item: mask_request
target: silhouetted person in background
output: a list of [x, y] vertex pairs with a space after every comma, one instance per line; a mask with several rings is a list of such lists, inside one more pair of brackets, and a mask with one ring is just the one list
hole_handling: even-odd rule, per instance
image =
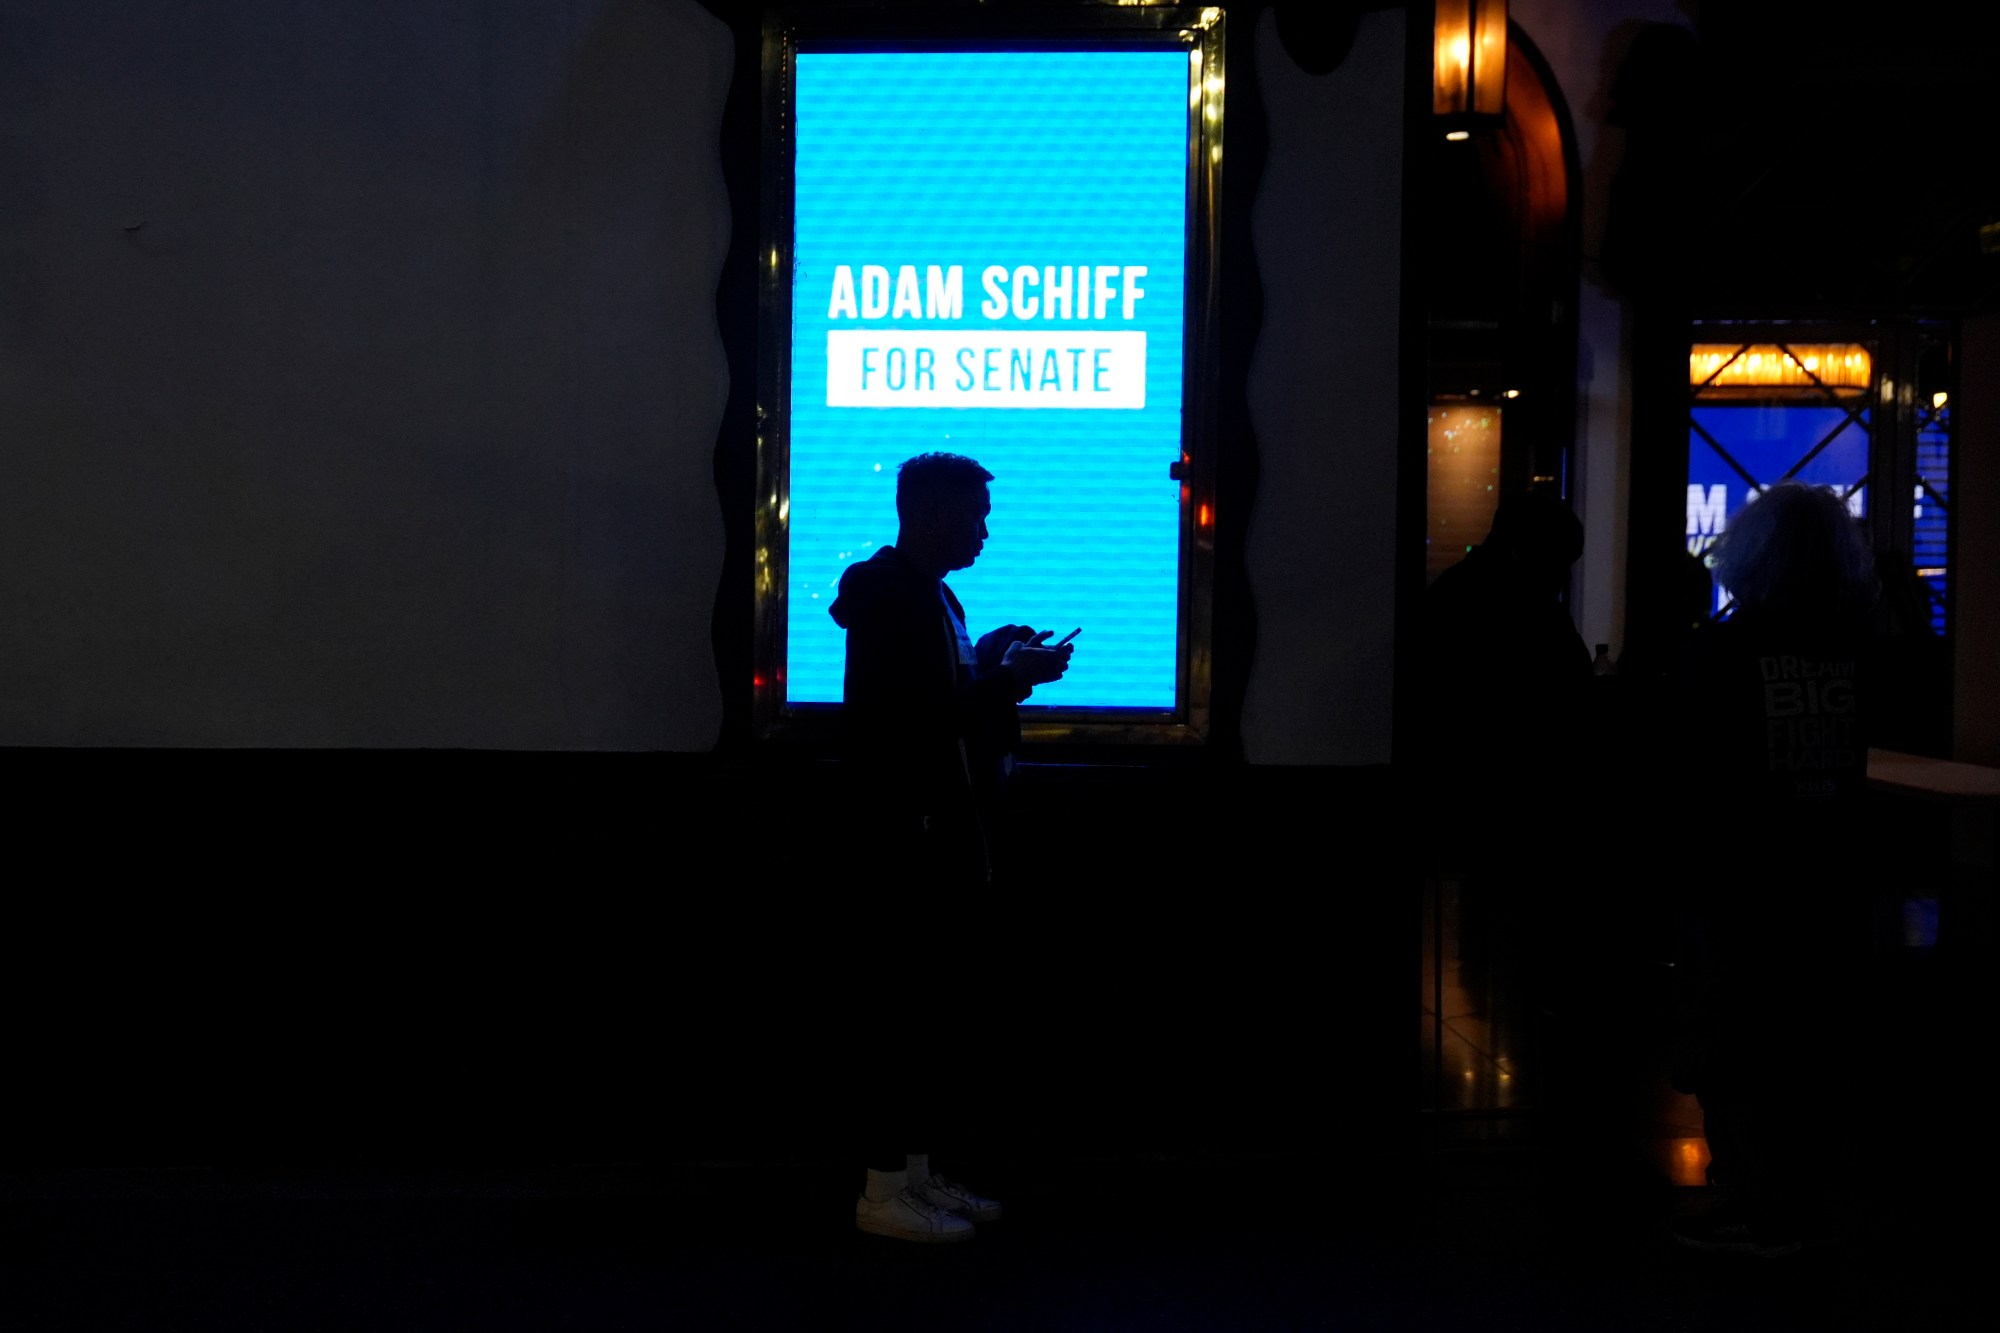
[[1710, 1212], [1676, 1225], [1676, 1238], [1690, 1247], [1771, 1257], [1792, 1253], [1829, 1225], [1828, 1168], [1837, 1155], [1833, 1119], [1849, 1111], [1826, 1094], [1861, 1077], [1856, 1048], [1869, 925], [1864, 794], [1869, 706], [1865, 668], [1876, 573], [1859, 524], [1832, 490], [1780, 481], [1735, 517], [1714, 548], [1714, 574], [1736, 604], [1733, 612], [1695, 637], [1680, 676], [1681, 711], [1674, 721], [1682, 790], [1690, 795], [1671, 834], [1689, 854], [1682, 878], [1688, 925], [1682, 956], [1684, 1028], [1673, 1081], [1701, 1101], [1714, 1181], [1728, 1193]]
[[1570, 796], [1578, 787], [1592, 674], [1590, 655], [1562, 599], [1571, 567], [1583, 551], [1583, 528], [1565, 500], [1550, 493], [1524, 492], [1501, 500], [1486, 539], [1436, 579], [1427, 592], [1424, 613], [1426, 780], [1444, 869], [1463, 873], [1477, 927], [1505, 928], [1518, 902], [1511, 893], [1535, 864], [1545, 860]]
[[[845, 570], [830, 615], [847, 630], [843, 725], [854, 811], [841, 855], [862, 860], [860, 880], [874, 890], [863, 908], [879, 921], [854, 963], [856, 983], [880, 994], [856, 1058], [880, 1062], [878, 1126], [913, 1122], [908, 1103], [975, 1095], [976, 1070], [962, 1070], [968, 1005], [1002, 973], [978, 951], [989, 927], [969, 915], [989, 887], [997, 855], [998, 803], [1019, 739], [1018, 705], [1035, 686], [1062, 678], [1074, 649], [1045, 647], [1049, 633], [1009, 623], [972, 641], [960, 603], [943, 577], [976, 561], [986, 539], [992, 474], [968, 457], [931, 452], [904, 461], [897, 474], [898, 540]], [[971, 1239], [975, 1222], [998, 1219], [1001, 1206], [931, 1171], [927, 1153], [871, 1157], [855, 1215], [863, 1232], [928, 1243]], [[935, 1125], [935, 1111], [917, 1112], [925, 1129]]]
[[1680, 560], [1672, 587], [1672, 600], [1647, 624], [1632, 624], [1617, 665], [1621, 691], [1633, 696], [1629, 706], [1642, 709], [1659, 704], [1660, 691], [1652, 687], [1664, 683], [1682, 664], [1690, 639], [1708, 623], [1714, 611], [1714, 581], [1703, 556], [1688, 552]]
[[1458, 884], [1460, 982], [1470, 1002], [1529, 1049], [1508, 1046], [1527, 1078], [1513, 1091], [1537, 1109], [1548, 1203], [1572, 1217], [1589, 1208], [1637, 1206], [1651, 1181], [1636, 1146], [1639, 1072], [1610, 1058], [1633, 1044], [1610, 1025], [1631, 1015], [1615, 988], [1634, 986], [1629, 945], [1637, 912], [1631, 885], [1607, 871], [1598, 828], [1626, 794], [1601, 724], [1612, 679], [1593, 677], [1590, 654], [1562, 599], [1571, 568], [1583, 550], [1583, 528], [1564, 499], [1534, 490], [1503, 499], [1486, 540], [1437, 578], [1427, 593], [1424, 712], [1429, 721], [1427, 809], [1442, 874]]
[[1872, 625], [1871, 663], [1871, 744], [1883, 749], [1939, 757], [1950, 755], [1952, 665], [1947, 640], [1932, 627], [1931, 591], [1906, 555], [1898, 552], [1881, 552], [1875, 563], [1879, 591]]
[[[1606, 862], [1617, 864], [1619, 850], [1653, 838], [1652, 817], [1683, 800], [1679, 787], [1685, 776], [1677, 764], [1659, 762], [1661, 724], [1678, 714], [1681, 671], [1694, 640], [1709, 625], [1715, 610], [1716, 586], [1704, 555], [1683, 551], [1666, 597], [1649, 616], [1628, 615], [1626, 643], [1617, 663], [1616, 681], [1601, 717], [1605, 747], [1617, 756], [1603, 767], [1618, 774], [1618, 801], [1641, 819], [1612, 817], [1605, 819], [1607, 835], [1618, 840], [1606, 854]], [[1636, 931], [1644, 938], [1634, 944], [1658, 981], [1658, 967], [1673, 953], [1672, 899], [1633, 894], [1632, 915]]]

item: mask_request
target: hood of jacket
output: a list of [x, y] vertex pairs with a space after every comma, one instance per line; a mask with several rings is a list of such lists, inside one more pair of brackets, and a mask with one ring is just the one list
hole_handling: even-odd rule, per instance
[[936, 585], [911, 566], [892, 545], [883, 545], [867, 559], [850, 565], [841, 576], [837, 595], [828, 612], [842, 628], [851, 628], [892, 607], [907, 605], [911, 600], [936, 599]]

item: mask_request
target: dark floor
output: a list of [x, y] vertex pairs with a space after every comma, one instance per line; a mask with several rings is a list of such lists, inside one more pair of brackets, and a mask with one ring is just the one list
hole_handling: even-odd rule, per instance
[[[851, 1224], [859, 1167], [831, 1156], [690, 1163], [669, 1149], [609, 1159], [546, 1150], [592, 1117], [572, 1107], [570, 1130], [513, 1153], [490, 1139], [470, 1153], [375, 1146], [252, 1160], [159, 1142], [108, 1166], [16, 1142], [0, 1168], [0, 1330], [460, 1330], [768, 1329], [1199, 1330], [1890, 1330], [1970, 1327], [1988, 1254], [1990, 1153], [1955, 1153], [1952, 1138], [1978, 1119], [1919, 1099], [1887, 1119], [1865, 1089], [1886, 1076], [1857, 1045], [1854, 1068], [1829, 1072], [1829, 1108], [1853, 1120], [1850, 1157], [1828, 1165], [1853, 1206], [1844, 1243], [1779, 1261], [1731, 1260], [1679, 1251], [1667, 1237], [1672, 1219], [1707, 1202], [1700, 1110], [1659, 1076], [1661, 1028], [1643, 950], [1605, 962], [1606, 989], [1573, 997], [1586, 1021], [1555, 1029], [1463, 928], [1453, 886], [1433, 884], [1426, 928], [1443, 966], [1426, 962], [1421, 1010], [1423, 1082], [1399, 1095], [1337, 1040], [1304, 1049], [1289, 1035], [1260, 1054], [1309, 1072], [1260, 1077], [1253, 1066], [1168, 1072], [1157, 1095], [1201, 1087], [1171, 1123], [1183, 1146], [1138, 1150], [1111, 1139], [1075, 1144], [1044, 1122], [1031, 1152], [938, 1158], [939, 1165], [1007, 1203], [1010, 1215], [964, 1246], [920, 1247], [861, 1235]], [[1975, 1091], [1978, 1054], [1932, 999], [1911, 1004], [1904, 1046], [1947, 1055]], [[93, 1098], [104, 1123], [137, 1125], [148, 1111], [146, 1080], [106, 1078]], [[1552, 1111], [1558, 1087], [1610, 1088], [1587, 1136]], [[1250, 1115], [1231, 1103], [1311, 1089], [1311, 1114]], [[1245, 1128], [1263, 1119], [1307, 1146], [1278, 1152]], [[778, 1141], [783, 1127], [761, 1124], [737, 1142]], [[1096, 1037], [1069, 1051], [1079, 1070]], [[1575, 1065], [1565, 1086], [1549, 1063]]]
[[1487, 1329], [1502, 1330], [1882, 1329], [1971, 1327], [1958, 1299], [1971, 1283], [1919, 1252], [1890, 1247], [1811, 1254], [1786, 1262], [1722, 1262], [1674, 1251], [1658, 1227], [1586, 1215], [1546, 1217], [1530, 1170], [1452, 1173], [1427, 1221], [1399, 1200], [1348, 1190], [1341, 1158], [1235, 1157], [967, 1163], [963, 1173], [1006, 1198], [1011, 1215], [964, 1246], [920, 1247], [864, 1236], [851, 1227], [852, 1172], [837, 1164], [576, 1167], [452, 1172], [131, 1170], [8, 1176], [0, 1245], [0, 1325], [12, 1330], [64, 1329], [1068, 1329], [1084, 1330]]

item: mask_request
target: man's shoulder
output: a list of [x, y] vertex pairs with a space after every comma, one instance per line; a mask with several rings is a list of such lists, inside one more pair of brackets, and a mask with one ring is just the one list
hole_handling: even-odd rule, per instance
[[1496, 617], [1512, 606], [1517, 599], [1503, 572], [1496, 569], [1492, 557], [1476, 547], [1461, 560], [1442, 571], [1426, 588], [1422, 613], [1436, 627], [1456, 626], [1468, 621], [1482, 621]]
[[891, 618], [902, 618], [922, 609], [928, 597], [924, 579], [892, 547], [884, 546], [868, 558], [849, 565], [840, 578], [838, 593], [829, 611], [835, 621], [847, 628]]
[[1459, 559], [1441, 571], [1432, 581], [1427, 591], [1434, 599], [1477, 592], [1493, 582], [1501, 572], [1493, 555], [1482, 546], [1473, 546]]

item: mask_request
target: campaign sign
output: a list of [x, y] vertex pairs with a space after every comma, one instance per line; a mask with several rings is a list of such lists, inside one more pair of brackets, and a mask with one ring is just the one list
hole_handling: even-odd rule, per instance
[[1168, 469], [1181, 455], [1191, 70], [1186, 49], [801, 52], [796, 60], [786, 697], [792, 704], [840, 701], [846, 637], [828, 614], [843, 569], [896, 539], [895, 474], [902, 460], [934, 450], [971, 456], [994, 474], [988, 544], [973, 567], [947, 575], [975, 636], [1006, 622], [1079, 635], [1069, 676], [1035, 691], [1031, 706], [1173, 710], [1177, 701], [1182, 516], [1179, 486]]

